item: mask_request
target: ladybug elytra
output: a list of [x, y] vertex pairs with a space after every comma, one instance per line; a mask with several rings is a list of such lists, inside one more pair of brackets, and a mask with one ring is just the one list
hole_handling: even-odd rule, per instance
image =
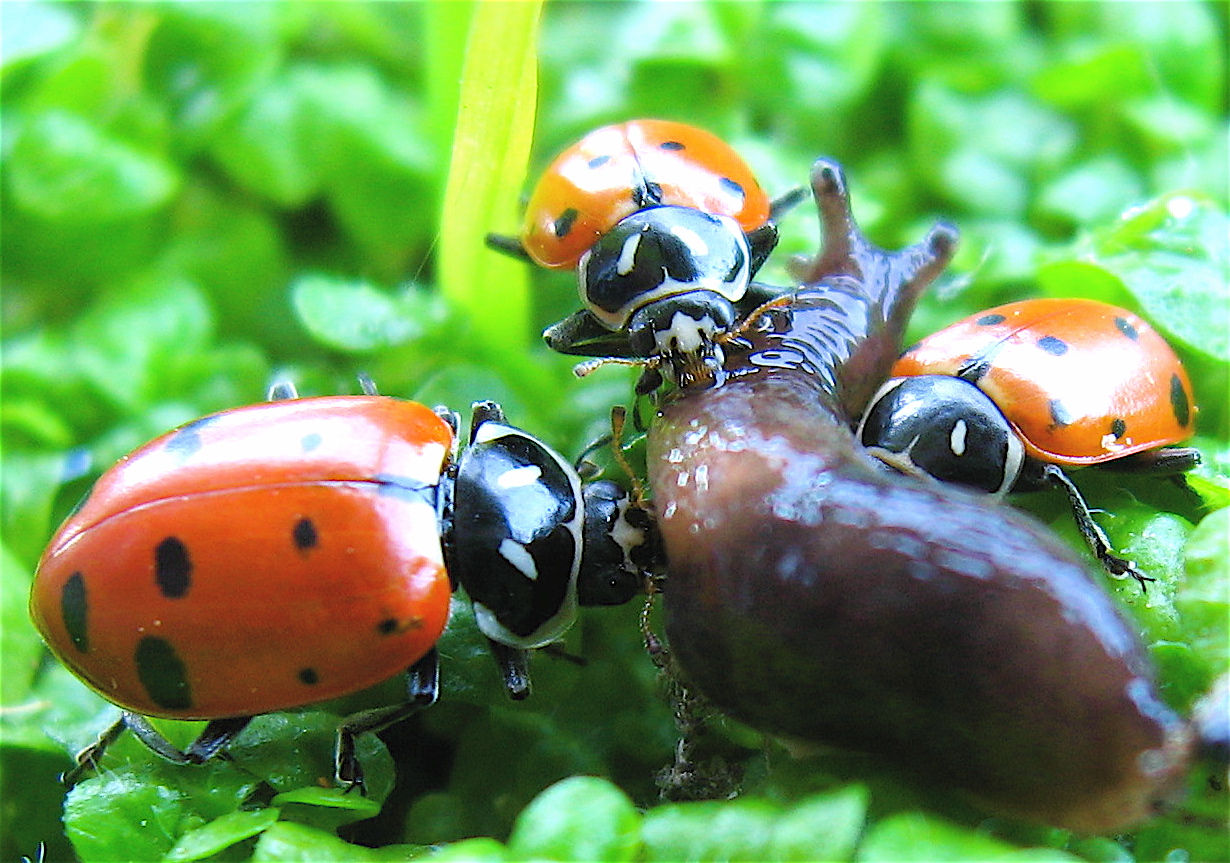
[[[526, 651], [558, 639], [575, 619], [577, 605], [624, 603], [641, 588], [648, 522], [613, 484], [603, 480], [583, 487], [572, 465], [536, 438], [505, 424], [500, 407], [487, 401], [474, 404], [469, 445], [457, 456], [457, 417], [450, 412], [380, 395], [297, 398], [291, 388], [278, 386], [267, 401], [194, 420], [136, 450], [107, 472], [52, 539], [39, 564], [30, 599], [31, 617], [55, 656], [91, 687], [126, 713], [81, 755], [70, 780], [93, 767], [110, 742], [127, 727], [159, 754], [177, 762], [202, 762], [221, 750], [258, 714], [310, 704], [359, 691], [409, 669], [409, 699], [403, 704], [358, 714], [339, 726], [337, 778], [346, 788], [363, 786], [362, 770], [354, 754], [354, 736], [386, 727], [437, 699], [436, 642], [446, 625], [453, 580], [467, 589], [480, 630], [491, 641], [511, 697], [527, 696]], [[184, 753], [159, 736], [144, 716], [211, 721]]]

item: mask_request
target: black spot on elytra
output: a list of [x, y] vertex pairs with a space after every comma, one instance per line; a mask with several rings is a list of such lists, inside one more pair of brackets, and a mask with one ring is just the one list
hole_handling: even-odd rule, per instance
[[1111, 424], [1111, 432], [1116, 439], [1120, 439], [1126, 434], [1127, 428], [1126, 422], [1121, 418], [1115, 418]]
[[318, 546], [318, 535], [314, 524], [310, 518], [302, 517], [295, 525], [292, 532], [293, 543], [299, 551], [308, 551]]
[[611, 156], [608, 154], [595, 157], [587, 162], [587, 167], [591, 169], [597, 169], [604, 165], [610, 160]]
[[146, 636], [138, 643], [134, 656], [139, 678], [151, 700], [160, 707], [169, 710], [187, 710], [193, 706], [185, 665], [167, 640], [152, 636]]
[[687, 148], [684, 143], [676, 141], [667, 141], [659, 144], [659, 148], [663, 150], [674, 151], [681, 151]]
[[1054, 336], [1044, 336], [1037, 341], [1037, 345], [1040, 349], [1049, 354], [1055, 356], [1061, 356], [1067, 353], [1069, 348], [1066, 342]]
[[394, 618], [387, 618], [380, 621], [377, 625], [376, 629], [380, 635], [385, 636], [395, 634], [400, 630], [399, 622]]
[[165, 443], [165, 450], [180, 463], [184, 463], [203, 448], [203, 443], [200, 435], [200, 431], [217, 420], [217, 416], [207, 416], [188, 423], [172, 433]]
[[1005, 321], [1006, 319], [1004, 315], [996, 313], [990, 313], [982, 316], [975, 320], [975, 324], [981, 326], [989, 326], [999, 324]]
[[82, 652], [89, 652], [88, 613], [88, 596], [82, 572], [73, 573], [65, 583], [61, 591], [61, 612], [63, 623], [70, 638], [75, 647]]
[[323, 436], [317, 432], [313, 432], [304, 435], [300, 441], [300, 448], [303, 453], [310, 453], [319, 447], [323, 441]]
[[1137, 329], [1126, 319], [1117, 315], [1114, 320], [1115, 325], [1118, 331], [1133, 341], [1137, 340], [1139, 335]]
[[1060, 400], [1056, 399], [1049, 400], [1049, 411], [1053, 424], [1060, 427], [1070, 425], [1073, 420], [1072, 414]]
[[162, 540], [155, 548], [155, 575], [156, 583], [163, 596], [174, 599], [181, 598], [186, 595], [190, 587], [192, 566], [187, 547], [177, 538], [172, 536]]
[[1190, 402], [1182, 382], [1178, 374], [1172, 374], [1170, 389], [1170, 398], [1175, 417], [1181, 427], [1187, 427], [1190, 422], [1191, 417]]
[[738, 197], [742, 201], [745, 196], [745, 191], [741, 184], [727, 177], [721, 177], [719, 183], [723, 189], [734, 196]]
[[317, 684], [320, 679], [316, 670], [310, 667], [301, 669], [298, 673], [298, 678], [301, 683], [310, 686]]
[[564, 238], [570, 233], [577, 218], [580, 213], [574, 208], [568, 208], [556, 219], [553, 225], [553, 229], [554, 233], [557, 238]]

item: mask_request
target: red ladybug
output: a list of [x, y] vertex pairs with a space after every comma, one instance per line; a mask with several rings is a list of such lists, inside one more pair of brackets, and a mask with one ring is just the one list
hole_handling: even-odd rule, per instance
[[[577, 605], [626, 602], [638, 588], [646, 525], [612, 484], [600, 481], [584, 488], [572, 465], [535, 438], [504, 424], [501, 410], [491, 402], [475, 404], [469, 447], [456, 459], [456, 415], [415, 403], [374, 395], [298, 399], [281, 387], [278, 400], [218, 413], [184, 425], [135, 451], [107, 472], [52, 539], [38, 567], [29, 604], [33, 621], [56, 657], [95, 690], [127, 713], [80, 757], [74, 776], [95, 765], [102, 752], [127, 726], [159, 754], [180, 762], [203, 762], [226, 746], [254, 715], [319, 702], [361, 690], [410, 669], [408, 703], [351, 717], [339, 729], [337, 780], [348, 787], [362, 786], [362, 772], [354, 756], [353, 736], [382, 728], [435, 701], [438, 679], [434, 646], [447, 622], [453, 579], [468, 589], [479, 627], [496, 647], [510, 695], [528, 695], [524, 651], [557, 640], [575, 619]], [[211, 720], [197, 741], [182, 753], [160, 737], [143, 716]]]
[[889, 463], [996, 494], [1054, 484], [1066, 490], [1083, 535], [1110, 572], [1146, 580], [1131, 563], [1115, 556], [1076, 488], [1060, 468], [1111, 463], [1116, 467], [1172, 473], [1188, 470], [1200, 461], [1195, 449], [1171, 447], [1193, 436], [1196, 410], [1189, 378], [1171, 347], [1147, 322], [1126, 310], [1088, 299], [1034, 299], [1001, 306], [969, 317], [925, 339], [905, 352], [892, 369], [892, 377], [872, 400], [858, 431], [862, 442]]

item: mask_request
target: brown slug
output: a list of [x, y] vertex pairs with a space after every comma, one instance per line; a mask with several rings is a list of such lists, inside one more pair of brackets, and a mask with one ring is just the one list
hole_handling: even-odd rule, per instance
[[857, 444], [851, 429], [897, 357], [903, 330], [920, 293], [948, 262], [956, 232], [941, 224], [919, 245], [891, 254], [869, 244], [852, 219], [844, 177], [836, 163], [820, 160], [810, 175], [824, 236], [821, 253], [794, 272], [801, 285], [786, 302], [763, 312], [724, 344], [724, 360], [713, 379], [667, 394], [649, 431], [648, 471], [668, 565], [664, 602], [666, 640], [685, 679], [727, 714], [767, 733], [874, 753], [969, 794], [990, 811], [1090, 833], [1120, 830], [1150, 817], [1173, 795], [1187, 768], [1195, 734], [1162, 700], [1140, 638], [1074, 551], [1029, 516], [960, 489], [884, 471]]

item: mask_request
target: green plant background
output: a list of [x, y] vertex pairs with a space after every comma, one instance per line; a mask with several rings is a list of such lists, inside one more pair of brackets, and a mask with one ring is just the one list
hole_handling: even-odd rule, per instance
[[[606, 430], [610, 405], [630, 402], [632, 372], [612, 367], [575, 381], [567, 358], [547, 355], [536, 333], [577, 306], [572, 279], [500, 259], [478, 245], [486, 229], [515, 233], [517, 200], [554, 153], [594, 126], [643, 115], [687, 120], [726, 137], [774, 193], [801, 184], [819, 154], [845, 164], [862, 225], [883, 246], [911, 243], [939, 216], [961, 227], [959, 259], [918, 310], [912, 338], [986, 306], [1035, 295], [1092, 296], [1137, 310], [1173, 340], [1196, 383], [1203, 464], [1192, 481], [1202, 505], [1149, 478], [1078, 475], [1116, 544], [1161, 579], [1148, 595], [1108, 582], [1140, 623], [1173, 704], [1184, 709], [1227, 667], [1230, 291], [1227, 273], [1227, 5], [1209, 2], [745, 2], [551, 2], [542, 11], [536, 117], [521, 78], [492, 75], [534, 21], [524, 13], [468, 44], [472, 3], [2, 3], [3, 477], [1, 783], [3, 859], [90, 860], [493, 859], [1226, 860], [1226, 798], [1197, 770], [1185, 809], [1124, 837], [1090, 838], [982, 817], [945, 792], [853, 755], [827, 754], [796, 760], [751, 730], [716, 721], [714, 750], [747, 771], [742, 797], [717, 803], [661, 804], [653, 775], [669, 762], [675, 734], [668, 707], [639, 641], [636, 608], [589, 610], [566, 643], [587, 665], [536, 656], [534, 697], [510, 704], [460, 611], [445, 642], [443, 703], [387, 734], [363, 749], [374, 792], [369, 802], [324, 791], [336, 715], [397, 698], [396, 683], [321, 708], [260, 718], [234, 748], [234, 761], [197, 768], [173, 768], [126, 740], [102, 772], [66, 796], [55, 777], [116, 712], [48, 659], [26, 618], [25, 593], [42, 545], [92, 479], [123, 453], [170, 427], [209, 412], [257, 400], [274, 375], [292, 376], [306, 395], [356, 392], [355, 372], [372, 373], [383, 392], [463, 409], [475, 398], [499, 399], [513, 420], [573, 457]], [[781, 260], [816, 247], [816, 220], [806, 204], [783, 220], [783, 244], [762, 278], [785, 282]], [[1075, 541], [1061, 499], [1037, 494], [1020, 501]], [[185, 742], [199, 726], [165, 723], [165, 733]], [[459, 119], [459, 80], [473, 88]], [[533, 134], [529, 172], [517, 162]]]

